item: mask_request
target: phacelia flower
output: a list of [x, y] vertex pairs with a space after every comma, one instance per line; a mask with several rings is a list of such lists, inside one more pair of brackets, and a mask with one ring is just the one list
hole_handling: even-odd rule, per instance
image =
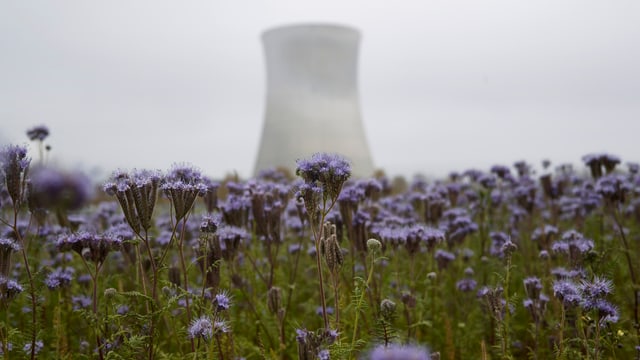
[[207, 341], [212, 338], [213, 334], [213, 323], [211, 319], [207, 316], [203, 315], [203, 316], [193, 320], [188, 330], [189, 337], [193, 339], [201, 338]]
[[307, 184], [320, 184], [323, 192], [324, 200], [336, 201], [344, 183], [348, 180], [351, 175], [351, 168], [347, 160], [337, 154], [317, 153], [309, 159], [302, 159], [297, 161], [296, 175], [300, 176]]
[[119, 171], [113, 174], [111, 181], [106, 183], [103, 188], [107, 194], [115, 196], [119, 203], [124, 213], [127, 222], [135, 233], [139, 233], [141, 228], [147, 231], [152, 225], [151, 219], [157, 198], [157, 192], [162, 178], [159, 172], [155, 171], [141, 170], [128, 173]]
[[22, 286], [15, 281], [4, 277], [0, 275], [0, 302], [4, 302], [6, 300], [11, 300], [15, 298], [19, 294], [23, 291]]
[[92, 184], [88, 177], [83, 174], [78, 172], [72, 173], [67, 173], [51, 167], [37, 167], [32, 173], [28, 197], [29, 207], [32, 211], [37, 208], [75, 210], [80, 208], [90, 199], [92, 192]]
[[176, 222], [182, 219], [191, 209], [197, 197], [206, 195], [208, 188], [205, 182], [204, 178], [199, 170], [192, 166], [187, 164], [175, 164], [169, 172], [161, 186], [164, 193], [171, 201], [173, 206]]
[[11, 264], [11, 254], [20, 250], [21, 249], [18, 243], [13, 240], [14, 239], [0, 237], [0, 277], [9, 275]]
[[229, 309], [231, 305], [231, 298], [228, 293], [227, 291], [223, 291], [217, 294], [216, 294], [213, 300], [213, 302], [216, 307], [217, 311], [224, 311]]
[[34, 141], [35, 140], [42, 141], [47, 138], [50, 133], [48, 127], [47, 127], [43, 125], [39, 125], [32, 128], [27, 131], [26, 133], [30, 140]]
[[75, 269], [68, 267], [66, 268], [58, 268], [51, 272], [44, 281], [46, 286], [51, 290], [55, 290], [59, 288], [68, 287], [73, 279], [73, 274], [74, 276]]
[[12, 201], [14, 206], [19, 205], [23, 198], [25, 190], [23, 186], [26, 182], [26, 178], [31, 159], [27, 157], [27, 150], [25, 146], [9, 145], [0, 150], [0, 183], [4, 182], [6, 186], [6, 189]]

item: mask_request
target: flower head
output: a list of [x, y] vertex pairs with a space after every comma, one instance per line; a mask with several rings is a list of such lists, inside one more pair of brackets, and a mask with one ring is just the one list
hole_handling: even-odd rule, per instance
[[28, 195], [29, 206], [32, 211], [37, 208], [51, 208], [73, 210], [78, 209], [84, 205], [89, 199], [92, 193], [92, 184], [88, 177], [83, 174], [78, 172], [72, 173], [67, 173], [51, 167], [38, 167], [33, 171], [29, 188], [29, 197]]
[[43, 125], [39, 125], [41, 126], [36, 126], [30, 129], [26, 133], [30, 140], [35, 141], [33, 140], [43, 141], [49, 134], [50, 133], [48, 127], [47, 127]]
[[24, 193], [23, 183], [25, 183], [27, 174], [31, 159], [27, 157], [27, 150], [25, 146], [9, 145], [0, 150], [0, 183], [4, 182], [8, 193], [13, 202], [14, 206], [18, 205], [22, 200]]
[[215, 295], [213, 302], [217, 309], [217, 311], [222, 311], [227, 310], [230, 308], [231, 304], [231, 298], [227, 291], [223, 291]]
[[208, 316], [203, 315], [203, 316], [193, 320], [188, 330], [189, 337], [193, 339], [202, 338], [200, 339], [208, 340], [212, 338], [213, 334], [213, 324], [211, 320]]
[[336, 154], [320, 153], [316, 153], [309, 159], [302, 159], [297, 161], [296, 175], [300, 176], [306, 183], [317, 183], [321, 184], [325, 199], [336, 201], [344, 183], [348, 180], [351, 175], [351, 168], [347, 160], [341, 156]]

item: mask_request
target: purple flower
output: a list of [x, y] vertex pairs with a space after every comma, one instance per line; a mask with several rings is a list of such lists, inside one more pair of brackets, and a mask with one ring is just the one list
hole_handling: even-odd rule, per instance
[[19, 294], [23, 291], [22, 286], [15, 281], [5, 278], [4, 276], [0, 276], [0, 301], [9, 300], [13, 299]]
[[78, 172], [72, 173], [67, 173], [51, 167], [38, 167], [33, 172], [31, 178], [31, 183], [29, 189], [29, 206], [31, 210], [38, 208], [58, 208], [72, 210], [81, 208], [86, 202], [90, 200], [93, 190], [91, 182], [88, 177], [83, 174]]
[[351, 168], [347, 160], [341, 156], [336, 154], [320, 153], [316, 153], [309, 159], [302, 159], [297, 161], [296, 175], [300, 176], [307, 184], [319, 184], [322, 188], [325, 198], [336, 201], [344, 183], [348, 180], [351, 175]]
[[612, 281], [604, 278], [601, 278], [596, 276], [591, 282], [583, 281], [579, 284], [579, 289], [582, 295], [586, 299], [590, 299], [603, 298], [612, 293], [613, 284]]
[[[43, 341], [39, 340], [38, 339], [35, 343], [34, 353], [37, 354], [41, 351], [44, 347]], [[31, 348], [32, 344], [31, 342], [27, 342], [23, 347], [23, 350], [25, 354], [31, 354]]]
[[35, 141], [33, 140], [43, 141], [50, 133], [48, 127], [47, 127], [43, 125], [39, 125], [41, 126], [36, 126], [30, 129], [26, 133], [30, 140]]
[[562, 300], [565, 305], [569, 305], [574, 306], [578, 305], [582, 300], [577, 285], [573, 282], [569, 280], [560, 280], [554, 282], [553, 285], [554, 296], [559, 299]]
[[330, 354], [328, 350], [326, 349], [324, 349], [317, 353], [317, 355], [319, 360], [330, 360]]
[[410, 345], [397, 345], [393, 344], [388, 346], [380, 345], [375, 348], [369, 355], [369, 360], [400, 360], [398, 359], [407, 360], [429, 360], [430, 357], [426, 349], [421, 347]]
[[495, 174], [497, 176], [502, 179], [508, 174], [510, 174], [510, 168], [506, 166], [500, 165], [495, 165], [491, 167], [490, 172]]
[[127, 222], [135, 233], [139, 233], [141, 228], [148, 231], [152, 224], [151, 220], [157, 197], [157, 193], [161, 180], [161, 174], [156, 171], [140, 170], [135, 171], [130, 174], [120, 171], [116, 172], [112, 175], [112, 180], [104, 185], [103, 189], [108, 194], [116, 197], [124, 213]]
[[129, 311], [130, 310], [128, 305], [124, 304], [117, 307], [116, 312], [118, 315], [126, 315]]
[[68, 267], [64, 268], [58, 268], [51, 272], [44, 281], [46, 286], [51, 290], [56, 290], [56, 289], [70, 286], [75, 270], [75, 269]]
[[21, 248], [17, 242], [12, 239], [8, 238], [0, 238], [0, 277], [9, 275], [11, 263], [11, 255], [12, 253], [20, 250]]
[[92, 299], [86, 296], [82, 295], [78, 296], [72, 296], [72, 297], [73, 310], [86, 309], [90, 307], [92, 303]]
[[190, 211], [198, 195], [203, 196], [208, 192], [208, 188], [200, 171], [196, 169], [192, 166], [187, 164], [174, 164], [168, 175], [165, 178], [161, 188], [168, 199], [170, 199], [174, 209], [174, 216], [177, 222], [184, 218], [186, 214]]
[[204, 315], [196, 319], [192, 320], [188, 330], [189, 338], [195, 339], [199, 338], [203, 339], [207, 341], [212, 338], [213, 334], [213, 324], [211, 320], [208, 316]]
[[109, 253], [120, 248], [122, 243], [122, 240], [110, 234], [94, 234], [84, 231], [82, 231], [75, 234], [67, 235], [63, 235], [59, 237], [56, 243], [57, 248], [61, 251], [73, 251], [84, 257], [86, 260], [98, 263], [103, 263]]
[[217, 309], [217, 311], [222, 311], [227, 310], [230, 308], [231, 304], [231, 298], [228, 293], [229, 292], [223, 291], [217, 294], [216, 294], [213, 301]]
[[438, 269], [442, 270], [446, 268], [450, 262], [451, 262], [455, 259], [455, 255], [454, 254], [441, 249], [437, 249], [434, 255], [434, 257], [438, 265]]
[[308, 331], [305, 329], [296, 329], [296, 340], [299, 344], [303, 344], [307, 341], [306, 340], [308, 334]]
[[0, 150], [0, 183], [4, 182], [6, 186], [6, 189], [13, 203], [14, 207], [20, 203], [24, 194], [23, 184], [25, 183], [25, 179], [31, 159], [27, 157], [27, 150], [25, 146], [9, 145]]
[[538, 299], [539, 296], [542, 289], [542, 284], [540, 279], [536, 277], [528, 277], [523, 280], [523, 281], [525, 289], [526, 292], [529, 297], [533, 299]]
[[231, 329], [227, 321], [223, 319], [217, 318], [215, 318], [213, 322], [213, 333], [215, 334], [219, 334], [228, 333], [232, 330]]
[[459, 291], [466, 292], [470, 292], [474, 290], [477, 286], [477, 282], [474, 279], [468, 278], [460, 280], [456, 283], [456, 287]]

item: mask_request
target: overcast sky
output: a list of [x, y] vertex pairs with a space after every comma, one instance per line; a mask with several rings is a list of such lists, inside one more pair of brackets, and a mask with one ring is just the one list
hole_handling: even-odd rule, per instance
[[640, 1], [541, 0], [408, 1], [340, 0], [306, 1], [62, 1], [0, 1], [0, 137], [6, 142], [27, 143], [26, 129], [44, 123], [51, 129], [52, 157], [70, 167], [101, 168], [105, 175], [117, 168], [169, 168], [172, 163], [189, 161], [216, 178], [234, 171], [246, 178], [252, 174], [263, 120], [265, 80], [260, 32], [268, 28], [292, 23], [327, 22], [354, 26], [362, 32], [359, 79], [362, 116], [375, 165], [391, 174], [411, 175], [418, 172], [438, 176], [472, 167], [486, 169], [495, 163], [510, 164], [521, 158], [536, 164], [546, 157], [556, 163], [577, 162], [588, 152], [608, 152], [621, 156], [624, 161], [640, 161]]

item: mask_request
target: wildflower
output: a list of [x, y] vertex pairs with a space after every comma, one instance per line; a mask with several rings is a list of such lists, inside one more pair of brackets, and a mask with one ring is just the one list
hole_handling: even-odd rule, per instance
[[510, 168], [506, 166], [500, 165], [495, 165], [491, 167], [490, 172], [493, 173], [500, 178], [503, 179], [509, 174], [510, 174]]
[[334, 273], [341, 267], [344, 261], [344, 256], [341, 248], [337, 240], [336, 230], [336, 226], [326, 221], [324, 233], [326, 237], [321, 240], [321, 246], [320, 248], [321, 252], [324, 256], [325, 261], [330, 271]]
[[[38, 339], [35, 343], [35, 348], [34, 353], [37, 354], [41, 351], [44, 347], [43, 341], [39, 340]], [[31, 354], [31, 350], [32, 344], [33, 343], [29, 342], [24, 345], [23, 350], [25, 354]]]
[[335, 202], [344, 184], [351, 175], [351, 169], [349, 163], [339, 155], [335, 154], [320, 153], [316, 153], [309, 159], [298, 160], [297, 163], [296, 175], [300, 176], [306, 183], [321, 183], [325, 202], [328, 198]]
[[589, 167], [593, 178], [596, 179], [600, 178], [603, 174], [603, 168], [605, 169], [607, 174], [611, 173], [615, 169], [616, 165], [620, 163], [620, 160], [617, 156], [608, 154], [589, 154], [582, 157], [585, 164]]
[[92, 186], [89, 178], [83, 174], [78, 172], [72, 173], [66, 173], [60, 170], [50, 167], [37, 167], [32, 174], [29, 186], [29, 194], [28, 199], [31, 212], [36, 208], [75, 210], [80, 208], [90, 199], [92, 192]]
[[115, 196], [119, 203], [124, 213], [127, 222], [135, 233], [139, 233], [141, 228], [147, 231], [152, 225], [151, 220], [157, 197], [157, 192], [161, 179], [161, 175], [156, 171], [140, 170], [142, 171], [135, 171], [130, 174], [122, 172], [117, 172], [112, 176], [113, 180], [105, 184], [103, 188], [107, 194]]
[[387, 346], [380, 345], [373, 349], [369, 355], [369, 360], [396, 360], [400, 359], [407, 360], [429, 360], [430, 357], [426, 349], [421, 347], [410, 345], [394, 345], [396, 344]]
[[33, 141], [35, 140], [42, 141], [50, 134], [48, 127], [47, 127], [43, 125], [39, 125], [41, 126], [36, 126], [30, 129], [26, 133], [30, 140]]
[[166, 196], [172, 203], [174, 211], [174, 217], [177, 222], [181, 220], [191, 209], [198, 195], [203, 196], [207, 193], [208, 189], [202, 176], [200, 171], [189, 165], [183, 165], [175, 164], [172, 168], [161, 186], [161, 188]]
[[0, 150], [0, 180], [4, 180], [7, 192], [12, 200], [13, 206], [17, 208], [23, 199], [25, 189], [23, 185], [25, 184], [29, 166], [31, 161], [31, 159], [27, 157], [27, 151], [26, 147], [14, 145], [9, 145]]
[[216, 307], [217, 311], [222, 311], [227, 310], [230, 308], [231, 304], [231, 298], [226, 290], [221, 292], [215, 295], [213, 302]]
[[7, 300], [11, 300], [15, 298], [19, 294], [23, 291], [22, 286], [13, 280], [8, 279], [3, 276], [0, 276], [0, 302]]
[[72, 296], [73, 311], [74, 310], [85, 309], [89, 308], [92, 304], [92, 299], [87, 296], [81, 295], [79, 296]]
[[396, 303], [388, 299], [384, 299], [381, 301], [380, 308], [380, 313], [382, 317], [385, 321], [390, 322], [392, 321], [395, 315], [396, 309]]
[[213, 237], [217, 239], [219, 245], [222, 257], [226, 260], [232, 260], [234, 259], [241, 244], [247, 242], [250, 237], [249, 233], [243, 228], [232, 226], [221, 226]]
[[328, 350], [326, 349], [322, 349], [317, 355], [319, 360], [330, 360], [330, 354]]
[[468, 278], [466, 278], [461, 280], [456, 283], [456, 288], [460, 291], [464, 292], [468, 292], [472, 291], [476, 288], [477, 284], [477, 283], [474, 279]]
[[222, 319], [216, 318], [213, 323], [213, 334], [215, 335], [227, 333], [231, 331], [231, 329], [227, 321]]
[[452, 253], [448, 252], [444, 250], [439, 249], [435, 252], [434, 256], [438, 265], [438, 269], [441, 270], [446, 268], [450, 262], [451, 262], [455, 259], [455, 255]]
[[123, 316], [130, 312], [129, 311], [130, 309], [128, 305], [124, 304], [117, 306], [116, 312], [117, 314]]
[[73, 281], [73, 276], [75, 269], [68, 267], [64, 268], [58, 268], [56, 269], [48, 275], [44, 282], [47, 287], [51, 290], [56, 290], [56, 289], [70, 286], [72, 279]]
[[528, 277], [523, 280], [523, 281], [526, 293], [531, 298], [536, 299], [539, 297], [541, 289], [542, 289], [542, 284], [539, 278], [535, 277]]
[[214, 326], [210, 318], [204, 315], [193, 320], [188, 330], [189, 336], [191, 339], [201, 338], [207, 341], [212, 338], [213, 334], [213, 328]]
[[367, 249], [372, 252], [379, 252], [382, 246], [381, 242], [379, 240], [372, 238], [368, 240], [367, 241], [366, 246], [367, 244]]
[[579, 304], [582, 300], [578, 288], [575, 283], [569, 280], [560, 280], [554, 282], [553, 285], [554, 296], [562, 301], [565, 306], [575, 306]]
[[268, 290], [267, 295], [267, 306], [269, 311], [273, 314], [279, 314], [280, 310], [282, 306], [282, 291], [280, 287], [274, 286]]
[[0, 277], [7, 276], [9, 275], [11, 264], [11, 254], [20, 250], [21, 248], [17, 242], [12, 239], [8, 238], [0, 238]]
[[595, 186], [595, 191], [600, 195], [601, 195], [607, 204], [611, 204], [624, 203], [628, 193], [629, 193], [633, 190], [633, 186], [624, 175], [610, 174], [598, 179]]
[[109, 253], [112, 251], [120, 248], [122, 240], [108, 234], [101, 235], [89, 233], [84, 231], [75, 234], [67, 235], [63, 235], [59, 237], [56, 243], [57, 246], [60, 251], [67, 251], [71, 250], [84, 257], [87, 261], [91, 261], [99, 264], [103, 263]]

